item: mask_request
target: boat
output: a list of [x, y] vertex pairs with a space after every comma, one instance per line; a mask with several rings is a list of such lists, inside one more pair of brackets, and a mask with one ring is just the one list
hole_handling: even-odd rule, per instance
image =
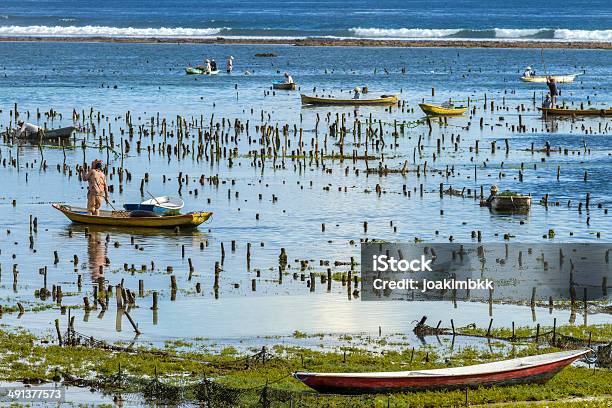
[[575, 77], [582, 74], [563, 74], [559, 75], [539, 76], [538, 75], [530, 76], [521, 76], [521, 80], [525, 82], [540, 83], [546, 83], [548, 78], [550, 77], [554, 78], [555, 82], [560, 83], [570, 83], [574, 81]]
[[428, 115], [450, 116], [453, 115], [461, 115], [466, 112], [467, 108], [466, 106], [459, 106], [447, 105], [449, 106], [441, 105], [437, 105], [425, 103], [422, 103], [418, 105], [424, 113]]
[[323, 105], [388, 105], [398, 103], [398, 97], [395, 95], [382, 95], [377, 98], [363, 99], [344, 99], [328, 98], [313, 96], [309, 96], [301, 93], [301, 100], [302, 104]]
[[[76, 128], [72, 126], [65, 127], [56, 129], [42, 129], [37, 133], [33, 133], [29, 132], [24, 136], [19, 136], [18, 139], [33, 141], [40, 140], [51, 140], [64, 139], [69, 138], [76, 129]], [[10, 136], [16, 133], [6, 133]]]
[[64, 214], [67, 218], [76, 223], [111, 226], [126, 227], [169, 228], [181, 227], [182, 228], [194, 228], [206, 221], [212, 216], [213, 212], [191, 212], [186, 214], [178, 215], [161, 216], [157, 214], [149, 212], [140, 212], [140, 214], [133, 214], [137, 212], [123, 211], [110, 211], [100, 210], [100, 215], [95, 216], [88, 213], [87, 209], [58, 203], [53, 203], [53, 207]]
[[160, 196], [144, 201], [139, 204], [124, 204], [123, 206], [126, 211], [147, 211], [162, 215], [177, 215], [184, 206], [184, 201], [180, 198], [165, 196]]
[[460, 367], [394, 372], [332, 373], [295, 372], [293, 376], [311, 388], [321, 393], [354, 394], [364, 394], [465, 388], [485, 386], [513, 385], [527, 383], [544, 383], [566, 366], [590, 352], [590, 349], [558, 352], [481, 364]]
[[296, 90], [296, 84], [294, 83], [276, 82], [274, 83], [273, 84], [273, 89], [278, 90]]
[[219, 71], [218, 69], [210, 72], [209, 74], [205, 73], [205, 69], [202, 67], [186, 67], [185, 70], [188, 75], [216, 75], [220, 72]]
[[530, 196], [516, 195], [495, 195], [491, 200], [490, 204], [490, 208], [495, 211], [506, 212], [520, 212], [528, 211], [530, 208], [532, 199]]
[[538, 108], [544, 116], [552, 115], [557, 116], [604, 116], [602, 117], [612, 116], [612, 108], [605, 108], [597, 109], [599, 108], [581, 109], [559, 108]]

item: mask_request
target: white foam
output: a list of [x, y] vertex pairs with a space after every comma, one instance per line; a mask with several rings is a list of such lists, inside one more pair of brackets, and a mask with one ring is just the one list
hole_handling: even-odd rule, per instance
[[412, 29], [408, 28], [392, 29], [370, 28], [352, 28], [349, 30], [359, 37], [376, 38], [390, 37], [395, 38], [441, 38], [456, 34], [463, 30], [457, 29]]
[[212, 36], [219, 33], [223, 30], [229, 30], [224, 28], [168, 28], [164, 27], [158, 28], [146, 28], [95, 26], [16, 26], [0, 26], [0, 36], [19, 36], [32, 37], [36, 36], [45, 37], [145, 37], [170, 37], [174, 38], [183, 37], [196, 38]]
[[546, 29], [515, 29], [495, 28], [495, 38], [519, 38], [533, 36], [543, 31], [549, 31]]
[[597, 41], [608, 42], [612, 41], [612, 30], [579, 30], [559, 29], [555, 29], [554, 32], [554, 38], [559, 39], [565, 40], [580, 41]]

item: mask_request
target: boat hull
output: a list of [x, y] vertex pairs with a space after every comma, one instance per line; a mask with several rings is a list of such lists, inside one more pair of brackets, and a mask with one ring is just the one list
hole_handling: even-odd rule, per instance
[[[533, 358], [517, 359], [478, 365], [445, 369], [402, 372], [396, 373], [348, 373], [332, 374], [310, 373], [295, 373], [294, 376], [308, 386], [321, 393], [352, 394], [367, 394], [397, 392], [405, 392], [446, 389], [469, 388], [487, 386], [500, 386], [530, 383], [544, 383], [566, 366], [590, 351], [588, 350], [580, 350], [571, 352], [550, 353], [551, 359], [542, 359], [539, 364], [533, 363], [520, 364], [521, 361], [528, 361]], [[504, 369], [495, 370], [494, 366], [513, 365]]]
[[555, 108], [537, 108], [546, 116], [601, 116], [605, 117], [612, 116], [612, 108], [604, 109], [577, 109]]
[[[573, 82], [578, 74], [565, 74], [563, 75], [551, 75], [552, 79], [553, 77], [556, 83], [569, 83]], [[520, 79], [525, 82], [538, 83], [546, 83], [548, 76], [534, 76], [526, 77], [524, 76]]]
[[431, 104], [422, 103], [418, 105], [424, 113], [428, 115], [435, 116], [448, 116], [461, 115], [465, 113], [468, 107], [463, 107], [447, 108], [439, 105], [435, 105]]
[[46, 140], [53, 140], [64, 139], [69, 138], [76, 129], [75, 127], [71, 126], [62, 128], [54, 129], [45, 129], [38, 133], [28, 133], [19, 137], [18, 139], [23, 140], [31, 141]]
[[212, 71], [209, 73], [205, 73], [204, 69], [200, 69], [195, 67], [187, 67], [186, 69], [185, 67], [186, 74], [191, 75], [217, 75], [219, 72], [219, 70]]
[[296, 84], [294, 83], [273, 83], [273, 89], [278, 90], [296, 90]]
[[170, 228], [180, 227], [185, 228], [194, 228], [206, 221], [212, 216], [212, 212], [195, 212], [181, 215], [146, 217], [122, 217], [112, 215], [116, 212], [106, 211], [100, 211], [100, 216], [94, 216], [87, 213], [86, 209], [54, 203], [53, 207], [64, 214], [67, 218], [76, 223], [122, 227]]
[[302, 104], [321, 105], [389, 105], [394, 104], [398, 102], [398, 97], [394, 95], [384, 95], [379, 98], [373, 99], [343, 99], [323, 98], [301, 94], [301, 100]]
[[491, 202], [491, 209], [499, 212], [507, 211], [511, 212], [518, 211], [524, 212], [525, 211], [529, 211], [532, 202], [532, 198], [528, 196], [494, 196]]

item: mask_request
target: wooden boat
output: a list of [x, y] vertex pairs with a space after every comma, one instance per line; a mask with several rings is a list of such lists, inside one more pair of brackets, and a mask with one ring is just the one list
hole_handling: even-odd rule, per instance
[[296, 90], [296, 84], [294, 83], [276, 82], [274, 83], [273, 84], [273, 89], [278, 90]]
[[124, 204], [123, 206], [126, 211], [147, 211], [162, 215], [177, 215], [184, 206], [184, 201], [180, 198], [165, 196], [160, 196], [144, 201], [139, 204]]
[[69, 219], [73, 222], [78, 223], [100, 225], [126, 227], [168, 228], [182, 227], [183, 228], [194, 228], [206, 221], [212, 216], [212, 212], [194, 212], [180, 215], [160, 216], [146, 216], [142, 217], [130, 216], [131, 212], [125, 211], [107, 211], [101, 210], [100, 215], [96, 216], [90, 215], [85, 208], [81, 208], [63, 204], [53, 203], [53, 207], [64, 214]]
[[[550, 75], [550, 77], [554, 78], [556, 83], [569, 83], [573, 82], [576, 76], [581, 74], [562, 74], [560, 75]], [[529, 77], [521, 76], [521, 80], [525, 82], [538, 83], [546, 83], [549, 76], [527, 76]]]
[[492, 198], [490, 204], [490, 208], [493, 210], [502, 212], [505, 211], [528, 211], [530, 208], [532, 199], [530, 196], [516, 195], [497, 195]]
[[410, 371], [392, 372], [338, 373], [319, 373], [299, 372], [293, 373], [294, 377], [310, 387], [322, 393], [354, 394], [417, 391], [440, 389], [446, 389], [501, 385], [512, 385], [526, 383], [545, 383], [563, 368], [591, 351], [592, 350], [572, 350], [475, 365], [460, 367]]
[[302, 104], [323, 105], [388, 105], [397, 103], [398, 97], [394, 95], [382, 95], [377, 98], [363, 99], [342, 99], [318, 97], [301, 94], [301, 100]]
[[601, 116], [603, 117], [612, 116], [612, 108], [607, 108], [599, 109], [595, 108], [587, 109], [556, 108], [538, 108], [544, 116], [584, 116]]
[[425, 114], [430, 115], [446, 116], [457, 115], [461, 115], [467, 111], [467, 107], [463, 106], [451, 106], [437, 105], [425, 103], [421, 103], [419, 106]]
[[[71, 126], [62, 128], [54, 129], [41, 129], [41, 131], [37, 133], [33, 133], [29, 132], [25, 135], [18, 137], [18, 139], [31, 141], [42, 140], [53, 140], [64, 139], [69, 138], [76, 129], [75, 127]], [[8, 135], [10, 136], [16, 134], [14, 133], [9, 132]]]
[[185, 70], [188, 75], [216, 75], [220, 72], [219, 71], [218, 69], [207, 74], [204, 69], [205, 68], [195, 67], [186, 67]]

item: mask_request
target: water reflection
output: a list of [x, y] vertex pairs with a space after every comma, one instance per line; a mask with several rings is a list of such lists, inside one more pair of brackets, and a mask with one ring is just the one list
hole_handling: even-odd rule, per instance
[[87, 236], [87, 242], [88, 264], [91, 276], [92, 282], [98, 282], [99, 278], [104, 278], [104, 269], [103, 269], [107, 262], [107, 243], [102, 241], [102, 234], [98, 231], [92, 231]]

